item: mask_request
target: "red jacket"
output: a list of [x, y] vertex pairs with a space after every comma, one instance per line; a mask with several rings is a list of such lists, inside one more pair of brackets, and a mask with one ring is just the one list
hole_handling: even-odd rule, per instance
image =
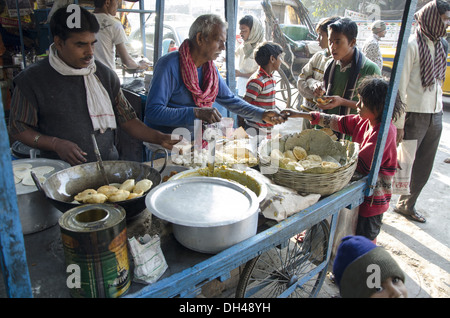
[[[310, 122], [314, 125], [319, 125], [324, 126], [324, 122], [329, 122], [328, 127], [332, 129], [343, 133], [352, 137], [352, 141], [360, 144], [360, 148], [356, 170], [364, 175], [368, 175], [371, 168], [380, 126], [379, 124], [372, 128], [368, 120], [362, 118], [358, 115], [349, 115], [343, 116], [333, 115], [329, 115], [322, 113], [315, 112], [310, 114], [314, 117]], [[397, 168], [396, 128], [391, 121], [382, 158], [376, 186], [373, 195], [365, 198], [359, 209], [359, 214], [364, 217], [368, 217], [384, 213], [389, 207], [389, 203], [391, 199], [393, 178]], [[323, 121], [324, 116], [330, 116], [329, 120]]]

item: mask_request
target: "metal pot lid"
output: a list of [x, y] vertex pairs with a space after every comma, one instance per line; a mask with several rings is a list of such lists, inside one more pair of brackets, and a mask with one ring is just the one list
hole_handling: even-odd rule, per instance
[[224, 179], [212, 177], [193, 177], [177, 180], [168, 181], [151, 190], [146, 197], [146, 205], [148, 210], [158, 217], [165, 220], [179, 225], [201, 227], [208, 227], [228, 225], [245, 219], [258, 211], [258, 202], [254, 193], [242, 185]]
[[[31, 165], [31, 169], [40, 167], [49, 166], [55, 169], [47, 173], [43, 174], [43, 177], [47, 178], [56, 172], [69, 168], [70, 164], [66, 162], [61, 160], [57, 160], [42, 158], [37, 158], [35, 159], [25, 159], [13, 160], [12, 163], [13, 168], [23, 164]], [[35, 185], [25, 185], [21, 182], [15, 184], [16, 190], [16, 194], [19, 195], [30, 193], [38, 190]]]

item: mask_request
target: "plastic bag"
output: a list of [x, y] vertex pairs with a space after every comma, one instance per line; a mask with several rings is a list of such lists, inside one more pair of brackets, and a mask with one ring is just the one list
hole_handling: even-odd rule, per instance
[[156, 235], [151, 237], [147, 234], [137, 240], [135, 237], [128, 239], [129, 246], [134, 263], [134, 276], [133, 280], [136, 282], [150, 284], [156, 282], [164, 273], [168, 267], [161, 249], [160, 246], [160, 238]]
[[265, 184], [267, 188], [267, 194], [260, 204], [260, 210], [264, 217], [275, 220], [279, 222], [296, 213], [316, 203], [322, 195], [318, 194], [300, 195], [296, 190], [275, 184], [266, 176], [255, 170], [250, 168], [244, 169], [245, 173]]
[[406, 195], [410, 195], [410, 183], [411, 173], [414, 161], [417, 148], [417, 140], [403, 140], [400, 144], [397, 149], [397, 159], [399, 167], [398, 167], [393, 180], [393, 194]]
[[[356, 229], [358, 221], [359, 209], [359, 205], [357, 208], [351, 209], [344, 208], [339, 211], [337, 221], [336, 228], [333, 241], [331, 254], [330, 259], [330, 264], [333, 264], [338, 248], [341, 243], [342, 238], [349, 235], [356, 235]], [[331, 223], [331, 217], [330, 220]]]
[[267, 196], [260, 205], [261, 212], [266, 218], [281, 221], [294, 214], [316, 203], [320, 198], [320, 194], [311, 194], [304, 196], [298, 194], [295, 190], [274, 184], [267, 184]]

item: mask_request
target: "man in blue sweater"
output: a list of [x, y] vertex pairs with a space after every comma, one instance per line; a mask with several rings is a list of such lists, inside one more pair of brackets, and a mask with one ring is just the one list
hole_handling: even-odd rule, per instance
[[198, 17], [191, 27], [189, 33], [189, 38], [184, 41], [179, 50], [163, 56], [155, 66], [151, 88], [148, 95], [145, 113], [145, 123], [151, 127], [162, 132], [170, 133], [176, 128], [188, 128], [192, 135], [195, 118], [210, 124], [221, 121], [221, 115], [217, 109], [211, 106], [217, 102], [229, 110], [251, 121], [279, 124], [285, 121], [276, 110], [264, 110], [249, 104], [232, 93], [219, 73], [213, 62], [225, 48], [227, 24], [216, 15], [208, 14]]

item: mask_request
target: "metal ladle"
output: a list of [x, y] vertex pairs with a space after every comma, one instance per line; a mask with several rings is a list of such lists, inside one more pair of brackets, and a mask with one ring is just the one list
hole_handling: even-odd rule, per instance
[[109, 185], [109, 181], [104, 168], [103, 163], [99, 149], [97, 144], [96, 139], [94, 134], [91, 134], [92, 139], [94, 147], [94, 151], [97, 159], [97, 163], [101, 173], [105, 181], [105, 185]]

